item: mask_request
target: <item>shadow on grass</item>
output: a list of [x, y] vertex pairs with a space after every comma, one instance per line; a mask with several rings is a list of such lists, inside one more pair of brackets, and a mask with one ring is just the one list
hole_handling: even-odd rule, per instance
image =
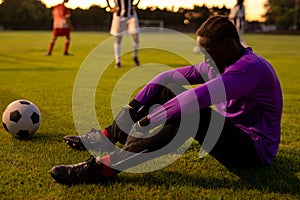
[[67, 134], [65, 133], [52, 133], [38, 132], [40, 133], [35, 133], [30, 140], [35, 143], [35, 142], [39, 143], [41, 141], [52, 141], [52, 142], [54, 141], [63, 142], [63, 137]]
[[300, 172], [300, 162], [299, 157], [295, 159], [287, 157], [278, 156], [276, 160], [270, 166], [263, 168], [255, 169], [239, 170], [235, 169], [230, 171], [239, 177], [243, 183], [242, 185], [249, 189], [257, 189], [263, 191], [280, 193], [285, 194], [300, 194], [300, 179], [295, 175]]
[[66, 135], [63, 133], [54, 133], [38, 132], [39, 133], [35, 133], [26, 137], [20, 138], [15, 137], [14, 139], [18, 141], [28, 142], [35, 143], [41, 143], [43, 141], [47, 141], [51, 142], [56, 141], [62, 142], [63, 140], [62, 138]]
[[296, 175], [296, 173], [300, 173], [300, 161], [298, 156], [297, 159], [292, 159], [288, 157], [279, 156], [270, 166], [262, 168], [253, 169], [245, 169], [241, 170], [235, 169], [228, 169], [230, 173], [238, 177], [237, 179], [232, 177], [233, 176], [219, 177], [205, 176], [194, 174], [182, 173], [164, 170], [159, 172], [145, 174], [137, 177], [133, 176], [124, 176], [116, 181], [119, 182], [129, 183], [151, 187], [155, 185], [169, 187], [177, 186], [182, 187], [188, 186], [191, 187], [200, 187], [210, 189], [222, 188], [238, 190], [249, 190], [253, 189], [269, 193], [273, 192], [283, 194], [300, 194], [300, 179]]

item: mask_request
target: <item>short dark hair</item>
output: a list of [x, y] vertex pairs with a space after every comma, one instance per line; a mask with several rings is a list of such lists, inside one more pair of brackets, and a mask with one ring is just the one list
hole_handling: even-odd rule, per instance
[[197, 36], [205, 37], [211, 39], [211, 40], [216, 42], [221, 41], [223, 41], [227, 39], [233, 39], [239, 43], [240, 41], [239, 35], [234, 24], [231, 22], [227, 16], [219, 15], [208, 18], [205, 22], [204, 22], [196, 32]]

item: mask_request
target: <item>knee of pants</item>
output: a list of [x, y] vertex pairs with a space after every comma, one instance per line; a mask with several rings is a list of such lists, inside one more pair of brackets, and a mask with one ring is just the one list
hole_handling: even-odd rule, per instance
[[162, 88], [161, 92], [160, 92], [159, 96], [158, 100], [159, 99], [161, 104], [165, 103], [176, 96], [177, 95], [178, 95], [184, 91], [186, 90], [182, 85], [175, 83], [170, 83], [168, 84]]

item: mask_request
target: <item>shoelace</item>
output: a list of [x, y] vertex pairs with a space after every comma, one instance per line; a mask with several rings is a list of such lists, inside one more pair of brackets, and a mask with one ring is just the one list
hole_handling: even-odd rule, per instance
[[68, 174], [72, 174], [79, 178], [82, 173], [87, 171], [87, 170], [92, 163], [95, 158], [92, 156], [90, 156], [90, 158], [83, 162], [73, 165], [68, 168]]
[[85, 139], [89, 140], [90, 138], [90, 134], [92, 134], [96, 132], [97, 131], [93, 128], [92, 128], [89, 133], [86, 134], [82, 137]]

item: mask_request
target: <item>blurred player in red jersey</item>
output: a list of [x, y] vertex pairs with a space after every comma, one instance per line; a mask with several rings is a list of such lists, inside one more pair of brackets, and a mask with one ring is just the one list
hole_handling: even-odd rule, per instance
[[70, 10], [63, 4], [68, 3], [68, 0], [63, 0], [63, 3], [57, 5], [53, 7], [52, 13], [53, 19], [53, 37], [50, 43], [49, 49], [45, 56], [50, 56], [52, 53], [53, 47], [54, 49], [55, 42], [58, 36], [66, 36], [65, 46], [64, 51], [64, 55], [66, 56], [73, 55], [68, 52], [70, 41], [70, 32], [72, 28], [71, 22], [70, 19]]

